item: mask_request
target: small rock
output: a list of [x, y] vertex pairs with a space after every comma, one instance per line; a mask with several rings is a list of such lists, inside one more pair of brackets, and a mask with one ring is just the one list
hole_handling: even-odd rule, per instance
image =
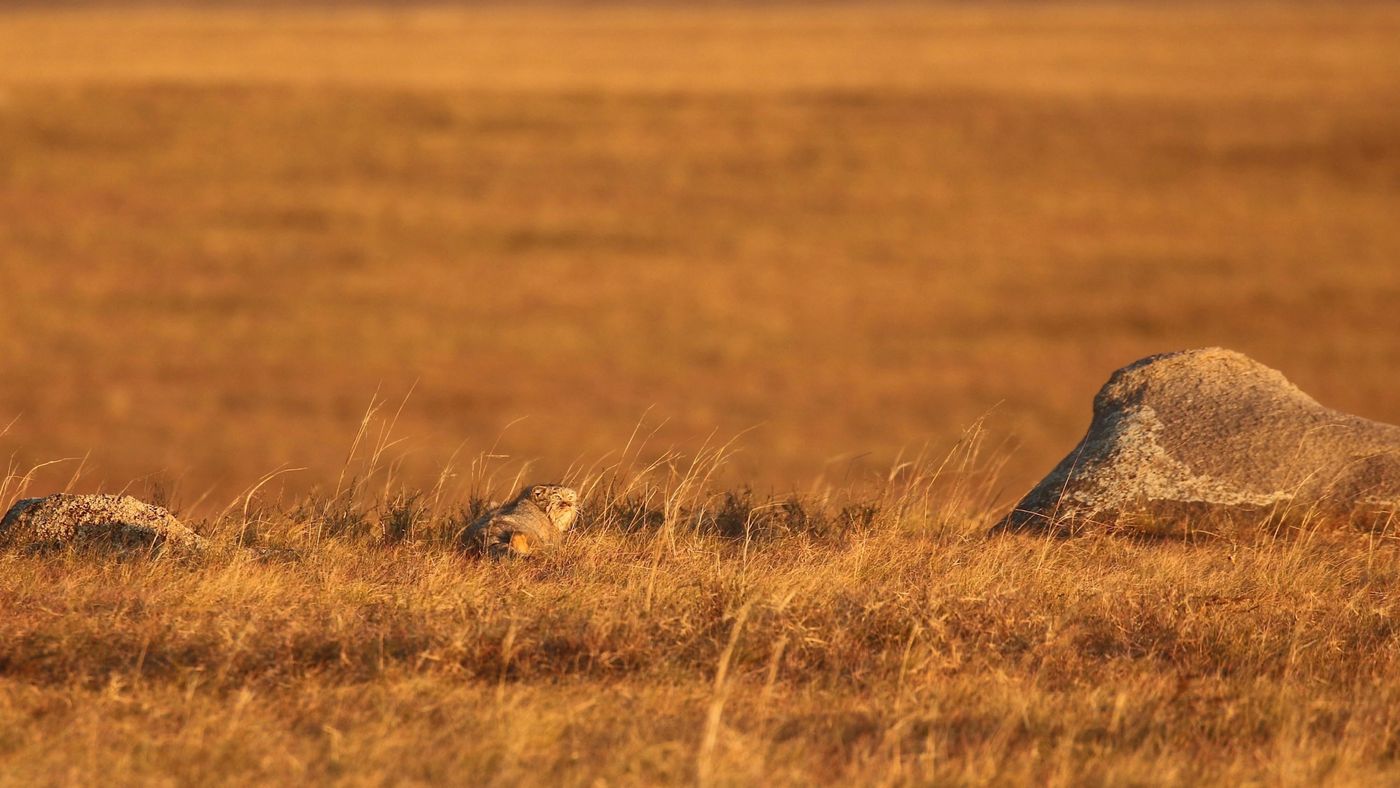
[[0, 522], [0, 544], [33, 546], [60, 545], [82, 542], [99, 541], [120, 546], [147, 547], [165, 543], [186, 548], [204, 548], [205, 541], [163, 508], [129, 496], [56, 494], [41, 498], [31, 498], [17, 502]]
[[1279, 372], [1232, 350], [1213, 348], [1149, 356], [1115, 372], [1095, 398], [1091, 426], [1082, 441], [992, 531], [1049, 530], [1072, 533], [1088, 528], [1111, 530], [1142, 523], [1174, 530], [1214, 514], [1239, 512], [1347, 519], [1378, 528], [1400, 518], [1400, 428], [1325, 408], [1291, 383]]

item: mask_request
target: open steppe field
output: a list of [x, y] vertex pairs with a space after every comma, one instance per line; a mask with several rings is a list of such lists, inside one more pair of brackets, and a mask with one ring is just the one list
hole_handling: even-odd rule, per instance
[[[986, 527], [1073, 445], [1089, 420], [1090, 399], [1111, 370], [1148, 353], [1201, 345], [1231, 346], [1279, 369], [1326, 405], [1395, 424], [1400, 408], [1400, 6], [1377, 4], [957, 4], [413, 6], [205, 3], [0, 7], [0, 428], [13, 473], [0, 487], [0, 503], [61, 488], [131, 492], [165, 502], [211, 541], [204, 555], [0, 549], [0, 784], [357, 784], [1382, 784], [1400, 780], [1400, 545], [1391, 533], [1208, 522], [1194, 540], [984, 538]], [[528, 561], [478, 562], [457, 548], [469, 516], [526, 481], [562, 478], [581, 489], [583, 522], [558, 552]]]
[[[901, 450], [944, 449], [979, 417], [1008, 452], [1007, 502], [1070, 446], [1088, 421], [1090, 397], [1112, 369], [1148, 353], [1199, 345], [1229, 345], [1280, 369], [1325, 404], [1385, 421], [1400, 422], [1400, 49], [1400, 7], [1380, 5], [998, 6], [438, 9], [17, 11], [0, 15], [0, 419], [17, 419], [2, 446], [23, 464], [85, 456], [83, 484], [174, 487], [180, 500], [225, 503], [267, 471], [304, 466], [278, 482], [300, 492], [333, 477], [374, 392], [396, 404], [413, 389], [399, 421], [412, 477], [431, 482], [459, 446], [466, 455], [493, 447], [549, 476], [618, 448], [648, 408], [662, 447], [747, 431], [729, 478], [785, 492], [889, 467]], [[59, 483], [71, 477], [76, 461], [48, 469]]]
[[378, 498], [375, 490], [351, 484], [340, 496], [269, 508], [255, 501], [197, 525], [212, 545], [203, 553], [118, 554], [95, 548], [0, 551], [0, 785], [643, 785], [984, 784], [1011, 785], [1382, 785], [1400, 780], [1400, 550], [1392, 533], [1358, 534], [1331, 529], [1218, 531], [1193, 541], [984, 535], [987, 490], [968, 480], [965, 451], [941, 469], [913, 468], [896, 482], [822, 500], [764, 500], [708, 487], [709, 460], [681, 473], [630, 465], [576, 482], [584, 493], [583, 524], [558, 551], [524, 560], [480, 561], [458, 549], [460, 531], [481, 502], [446, 507], [432, 496]]

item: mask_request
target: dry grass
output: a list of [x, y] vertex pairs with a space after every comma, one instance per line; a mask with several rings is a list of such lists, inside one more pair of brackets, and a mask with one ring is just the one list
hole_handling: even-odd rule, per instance
[[718, 456], [694, 466], [681, 460], [640, 474], [618, 470], [574, 481], [588, 491], [583, 528], [558, 552], [539, 560], [486, 562], [466, 558], [454, 542], [478, 502], [393, 494], [375, 501], [369, 486], [349, 485], [342, 500], [251, 507], [200, 526], [216, 543], [208, 556], [116, 555], [92, 548], [35, 556], [12, 551], [0, 555], [0, 771], [16, 784], [74, 783], [629, 784], [1153, 783], [1367, 783], [1400, 779], [1400, 546], [1392, 536], [1318, 533], [1195, 542], [984, 537], [984, 492], [971, 483], [969, 456], [961, 453], [942, 470], [908, 466], [886, 485], [824, 500], [760, 500], [703, 485]]
[[1243, 350], [1284, 371], [1328, 405], [1400, 422], [1400, 333], [1390, 329], [1400, 288], [1400, 48], [1400, 13], [1391, 5], [1092, 6], [389, 10], [114, 10], [6, 13], [0, 26], [0, 365], [0, 420], [20, 416], [7, 445], [25, 462], [87, 456], [83, 487], [155, 478], [187, 500], [224, 500], [273, 467], [310, 468], [277, 481], [301, 492], [322, 484], [375, 389], [396, 400], [418, 381], [401, 423], [418, 451], [408, 467], [424, 487], [459, 444], [476, 453], [509, 428], [498, 448], [550, 475], [619, 445], [645, 409], [667, 420], [662, 446], [758, 426], [732, 465], [732, 480], [789, 490], [889, 466], [900, 450], [947, 443], [989, 410], [991, 433], [1021, 446], [1008, 465], [1008, 496], [1031, 483], [1084, 429], [1091, 396], [1112, 369], [1150, 352], [1215, 343]]
[[[0, 494], [128, 487], [169, 503], [214, 541], [209, 556], [0, 552], [0, 783], [808, 784], [812, 783], [1369, 784], [1400, 781], [1400, 551], [1391, 535], [1318, 532], [1184, 540], [983, 538], [984, 527], [1076, 440], [1108, 371], [1148, 352], [1210, 343], [1235, 347], [1281, 369], [1328, 405], [1400, 422], [1400, 221], [1400, 13], [1394, 6], [1274, 4], [567, 8], [124, 8], [120, 3], [73, 10], [0, 11], [0, 421], [11, 470]], [[561, 477], [584, 488], [587, 522], [561, 552], [536, 562], [477, 563], [459, 552], [454, 535], [484, 501], [528, 480]], [[918, 448], [949, 445], [991, 410], [945, 465]]]

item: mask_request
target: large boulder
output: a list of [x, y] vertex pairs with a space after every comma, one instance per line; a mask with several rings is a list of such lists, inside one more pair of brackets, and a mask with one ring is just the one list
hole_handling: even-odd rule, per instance
[[1153, 532], [1178, 532], [1222, 514], [1316, 522], [1341, 519], [1374, 528], [1400, 524], [1400, 428], [1325, 408], [1287, 380], [1281, 373], [1234, 351], [1211, 348], [1154, 355], [1116, 371], [1095, 397], [1092, 422], [1084, 438], [992, 531], [1046, 530], [1069, 534], [1086, 529], [1142, 529]]
[[17, 502], [0, 522], [0, 545], [44, 546], [99, 542], [110, 545], [147, 547], [163, 544], [188, 548], [203, 548], [204, 540], [163, 508], [129, 496], [56, 494], [41, 498], [31, 498]]

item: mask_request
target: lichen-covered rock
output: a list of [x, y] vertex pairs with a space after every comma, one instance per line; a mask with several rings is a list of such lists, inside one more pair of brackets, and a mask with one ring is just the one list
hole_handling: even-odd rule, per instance
[[1213, 347], [1147, 357], [1115, 372], [1095, 398], [1091, 426], [1079, 444], [992, 531], [1048, 530], [1071, 533], [1086, 529], [1112, 530], [1141, 524], [1174, 529], [1214, 514], [1254, 513], [1302, 518], [1343, 518], [1379, 528], [1392, 520], [1400, 527], [1400, 428], [1328, 409], [1297, 388], [1279, 372], [1236, 352]]
[[34, 546], [58, 545], [97, 541], [120, 546], [151, 546], [161, 544], [197, 549], [204, 547], [204, 540], [164, 509], [129, 496], [56, 494], [41, 498], [31, 498], [17, 502], [0, 522], [0, 544]]

